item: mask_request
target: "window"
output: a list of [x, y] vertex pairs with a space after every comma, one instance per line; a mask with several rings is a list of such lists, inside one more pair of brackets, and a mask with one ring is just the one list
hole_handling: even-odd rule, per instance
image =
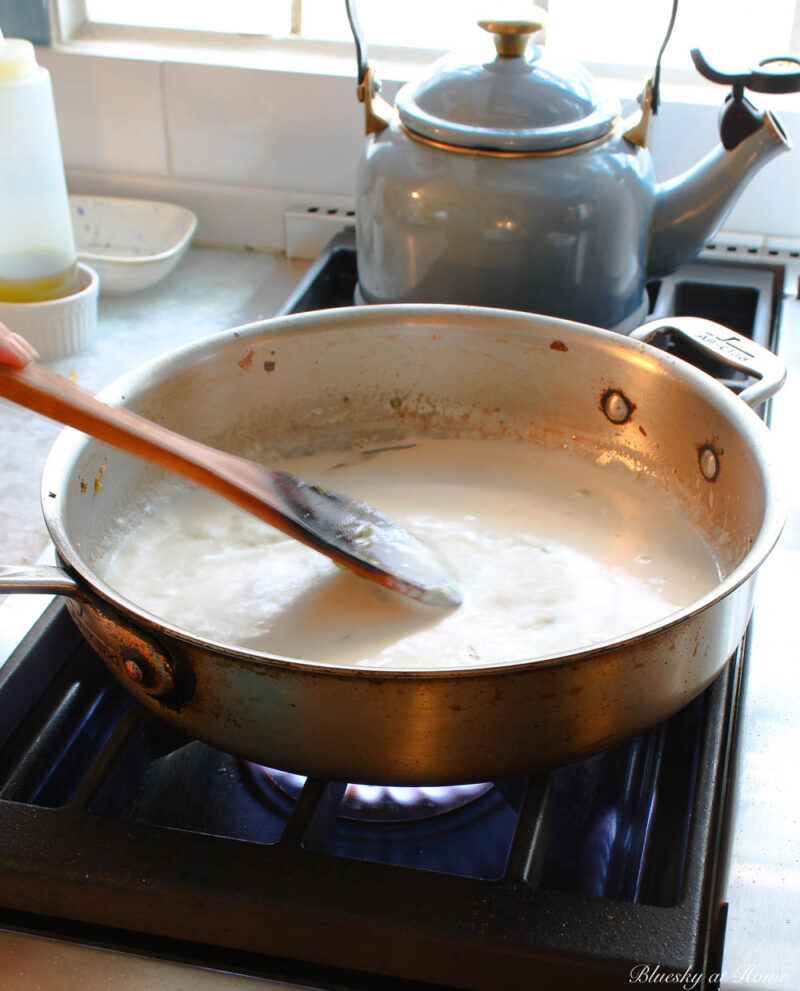
[[194, 0], [85, 0], [86, 16], [89, 23], [193, 30], [275, 36], [285, 36], [293, 33], [292, 0], [227, 0], [223, 3], [199, 3]]
[[[226, 0], [221, 4], [199, 3], [195, 0], [55, 0], [61, 8], [85, 8], [85, 20], [79, 14], [77, 23], [201, 31], [348, 43], [352, 41], [343, 0]], [[689, 68], [689, 48], [700, 47], [711, 62], [730, 69], [744, 68], [763, 58], [796, 51], [800, 46], [800, 0], [764, 0], [756, 8], [750, 0], [681, 0], [673, 37], [664, 58], [665, 67]], [[564, 51], [583, 62], [652, 67], [668, 23], [673, 0], [549, 0], [548, 47]], [[479, 12], [493, 9], [491, 0], [461, 0], [457, 6], [446, 0], [356, 0], [359, 16], [369, 45], [448, 50], [470, 44], [478, 36], [475, 21]]]

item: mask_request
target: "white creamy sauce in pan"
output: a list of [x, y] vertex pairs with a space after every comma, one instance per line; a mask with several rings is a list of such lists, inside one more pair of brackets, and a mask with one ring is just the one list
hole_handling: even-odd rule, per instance
[[211, 493], [170, 482], [119, 523], [96, 567], [109, 584], [141, 608], [199, 637], [289, 657], [378, 668], [459, 667], [523, 660], [576, 650], [617, 639], [693, 603], [718, 583], [720, 576], [711, 552], [678, 507], [649, 492], [645, 482], [619, 470], [597, 467], [568, 454], [542, 451], [511, 441], [419, 438], [396, 449], [328, 452], [279, 464], [297, 476], [363, 499], [403, 524], [438, 553], [463, 595], [463, 606], [450, 612], [426, 607], [335, 567], [326, 557], [290, 539]]

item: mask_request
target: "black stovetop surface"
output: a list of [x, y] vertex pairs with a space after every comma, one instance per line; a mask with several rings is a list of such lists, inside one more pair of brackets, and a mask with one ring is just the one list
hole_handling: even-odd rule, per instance
[[[620, 747], [541, 776], [499, 782], [460, 808], [407, 821], [364, 822], [344, 810], [342, 783], [309, 780], [288, 791], [265, 780], [259, 770], [161, 724], [132, 701], [78, 635], [63, 606], [55, 603], [0, 673], [0, 923], [267, 976], [349, 988], [435, 986], [479, 989], [545, 987], [627, 987], [632, 967], [647, 964], [665, 973], [719, 974], [726, 907], [718, 901], [717, 885], [725, 864], [729, 768], [747, 651], [744, 643], [712, 686], [672, 719]], [[775, 272], [756, 268], [746, 281], [723, 266], [699, 264], [652, 289], [654, 311], [714, 316], [768, 344], [774, 326]], [[284, 308], [285, 312], [352, 303], [356, 256], [346, 236], [334, 240]]]

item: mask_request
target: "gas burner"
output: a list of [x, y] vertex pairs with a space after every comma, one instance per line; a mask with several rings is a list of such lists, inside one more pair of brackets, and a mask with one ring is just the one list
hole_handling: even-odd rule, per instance
[[[490, 783], [461, 785], [412, 787], [354, 784], [347, 785], [337, 817], [359, 822], [382, 823], [403, 823], [432, 818], [460, 809], [484, 795], [494, 786]], [[271, 798], [278, 792], [294, 801], [299, 795], [306, 781], [306, 777], [280, 770], [245, 762], [245, 766], [257, 787]]]

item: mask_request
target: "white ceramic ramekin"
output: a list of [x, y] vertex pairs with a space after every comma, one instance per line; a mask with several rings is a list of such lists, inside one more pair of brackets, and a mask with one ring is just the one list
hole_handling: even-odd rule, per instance
[[97, 322], [99, 280], [95, 271], [79, 261], [80, 290], [68, 296], [43, 302], [21, 303], [0, 302], [0, 320], [12, 330], [26, 338], [36, 348], [42, 361], [64, 357], [80, 352], [88, 346], [94, 338]]

